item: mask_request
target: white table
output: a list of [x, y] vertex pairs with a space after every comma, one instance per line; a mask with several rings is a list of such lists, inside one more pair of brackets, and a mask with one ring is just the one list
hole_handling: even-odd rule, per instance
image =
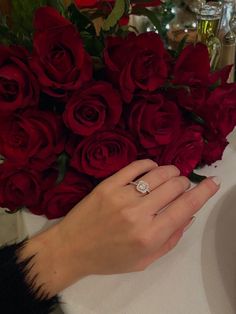
[[[152, 265], [144, 272], [121, 275], [105, 276], [92, 276], [82, 280], [62, 293], [62, 300], [66, 303], [62, 306], [66, 314], [231, 314], [236, 313], [236, 307], [232, 300], [236, 294], [236, 289], [232, 291], [231, 286], [235, 284], [230, 281], [232, 277], [236, 278], [236, 242], [230, 241], [229, 248], [224, 243], [224, 236], [231, 238], [236, 227], [236, 215], [233, 210], [234, 205], [236, 213], [236, 187], [234, 195], [234, 185], [236, 185], [236, 132], [230, 136], [230, 144], [225, 151], [223, 160], [201, 170], [200, 173], [210, 176], [218, 175], [222, 178], [221, 190], [214, 196], [197, 216], [197, 220], [192, 227], [185, 235], [182, 241], [175, 250]], [[24, 213], [24, 220], [29, 233], [33, 234], [48, 225], [47, 219]], [[227, 212], [221, 216], [226, 205]], [[223, 219], [218, 217], [226, 217], [227, 222]], [[227, 224], [221, 226], [221, 222]], [[223, 254], [222, 259], [218, 256]], [[229, 199], [231, 203], [227, 203]]]

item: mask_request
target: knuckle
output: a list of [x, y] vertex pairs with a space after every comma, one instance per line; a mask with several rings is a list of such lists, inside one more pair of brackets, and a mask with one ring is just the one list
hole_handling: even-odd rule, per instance
[[169, 166], [162, 166], [158, 168], [157, 169], [158, 174], [159, 178], [165, 181], [169, 179], [173, 176], [176, 175], [177, 177], [180, 173], [180, 172], [176, 166], [172, 165], [167, 165]]
[[179, 167], [178, 169], [175, 165], [171, 165], [169, 166], [171, 171], [171, 172], [179, 175], [180, 173]]
[[136, 217], [134, 216], [133, 212], [127, 209], [124, 209], [120, 211], [119, 214], [122, 221], [122, 222], [130, 225], [134, 225], [136, 221]]
[[129, 166], [130, 168], [131, 169], [135, 170], [135, 169], [140, 167], [141, 162], [142, 161], [136, 160], [132, 162], [131, 162]]
[[95, 187], [93, 191], [94, 195], [99, 196], [97, 197], [101, 196], [102, 191], [102, 187], [101, 189], [100, 185], [99, 185]]
[[97, 195], [101, 197], [108, 197], [106, 196], [110, 195], [110, 190], [109, 185], [105, 182], [101, 182], [94, 190]]
[[181, 176], [182, 180], [184, 181], [186, 186], [189, 188], [191, 184], [191, 181], [185, 176]]
[[145, 167], [151, 165], [149, 166], [153, 165], [157, 165], [156, 164], [153, 160], [149, 159], [143, 159], [141, 160], [137, 160], [132, 162], [131, 165], [135, 167], [141, 167], [139, 168]]
[[118, 194], [113, 194], [109, 193], [109, 196], [107, 198], [109, 199], [109, 203], [112, 207], [116, 208], [118, 206], [122, 206], [123, 202], [123, 201], [122, 197]]
[[169, 179], [169, 177], [168, 168], [166, 167], [159, 167], [157, 170], [157, 174], [160, 180], [161, 179], [163, 181], [165, 181]]
[[185, 202], [186, 206], [191, 210], [194, 211], [198, 209], [199, 209], [200, 205], [199, 199], [194, 195], [190, 193], [188, 195], [186, 192], [185, 198]]
[[144, 250], [148, 250], [151, 244], [151, 238], [149, 234], [147, 233], [145, 234], [144, 233], [137, 235], [135, 238], [135, 242], [139, 249]]
[[189, 179], [188, 178], [184, 176], [181, 176], [175, 179], [179, 180], [178, 181], [181, 188], [185, 190], [189, 188], [191, 184]]
[[145, 164], [151, 164], [156, 165], [156, 163], [151, 159], [143, 159], [143, 162], [145, 162]]
[[136, 161], [132, 161], [130, 164], [130, 166], [136, 167], [138, 163], [139, 165], [140, 161], [138, 160], [134, 160]]

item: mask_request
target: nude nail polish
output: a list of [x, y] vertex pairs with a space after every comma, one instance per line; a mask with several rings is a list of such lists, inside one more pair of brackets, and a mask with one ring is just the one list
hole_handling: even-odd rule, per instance
[[215, 177], [211, 177], [211, 179], [218, 187], [221, 183], [221, 179], [217, 176], [213, 176]]

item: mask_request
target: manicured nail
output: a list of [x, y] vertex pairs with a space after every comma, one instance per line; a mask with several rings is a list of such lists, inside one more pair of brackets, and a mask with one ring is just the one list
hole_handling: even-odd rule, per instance
[[213, 176], [215, 177], [211, 177], [211, 179], [218, 187], [221, 183], [221, 179], [217, 176]]
[[190, 228], [193, 224], [195, 222], [196, 218], [197, 217], [193, 216], [190, 221], [184, 229], [184, 233], [185, 232], [189, 229], [190, 229]]

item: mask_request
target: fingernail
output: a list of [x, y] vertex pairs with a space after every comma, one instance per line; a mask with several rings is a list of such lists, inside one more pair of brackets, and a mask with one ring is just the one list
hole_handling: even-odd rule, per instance
[[221, 183], [221, 179], [217, 176], [213, 176], [215, 177], [211, 177], [211, 179], [218, 187]]
[[197, 217], [193, 216], [190, 221], [184, 229], [184, 233], [185, 232], [189, 229], [190, 229], [190, 228], [193, 224], [195, 222], [196, 218]]

